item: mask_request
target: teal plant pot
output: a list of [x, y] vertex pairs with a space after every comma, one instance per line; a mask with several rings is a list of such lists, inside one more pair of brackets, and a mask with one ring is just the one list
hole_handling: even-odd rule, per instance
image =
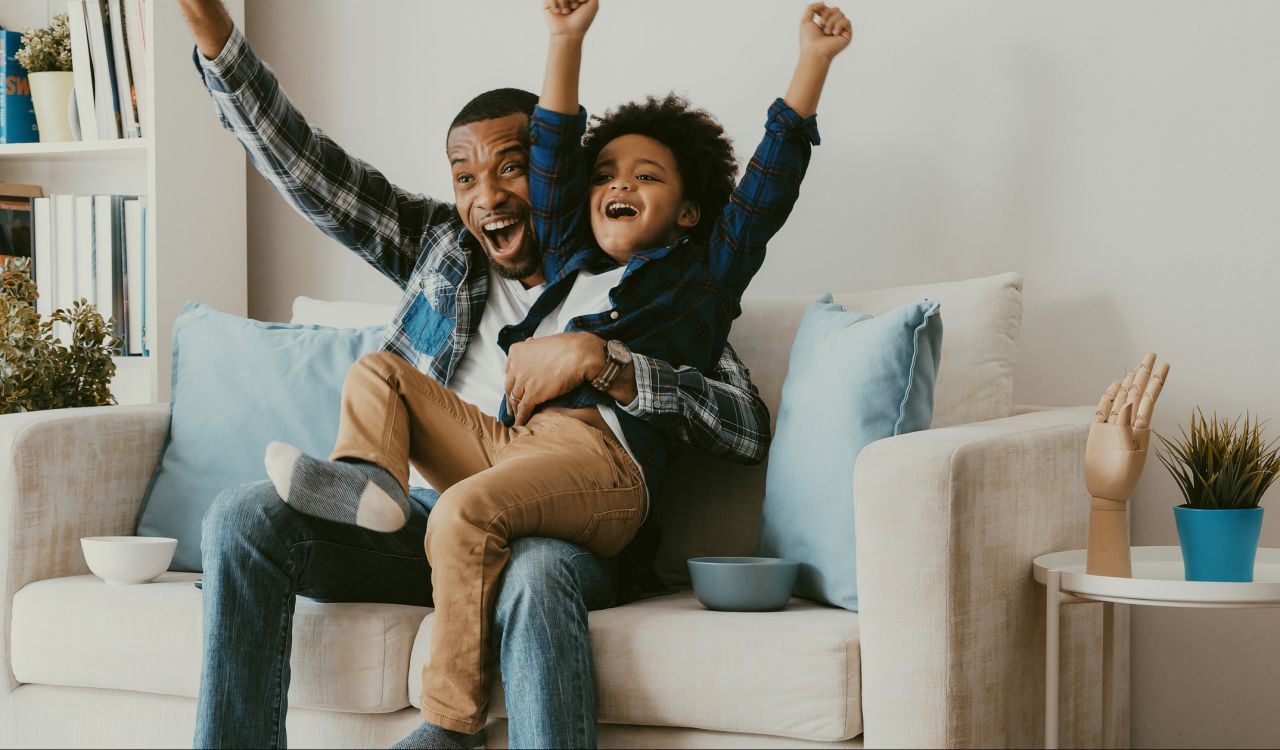
[[1259, 507], [1238, 509], [1199, 509], [1180, 504], [1173, 509], [1184, 562], [1185, 579], [1189, 581], [1237, 582], [1252, 582], [1264, 508]]

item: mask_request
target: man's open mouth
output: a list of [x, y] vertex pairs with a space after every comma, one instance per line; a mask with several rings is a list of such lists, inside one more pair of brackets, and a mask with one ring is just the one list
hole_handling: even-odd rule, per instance
[[606, 205], [605, 212], [606, 217], [612, 220], [617, 220], [624, 221], [633, 219], [637, 217], [639, 212], [635, 206], [629, 203], [622, 201], [612, 201]]
[[484, 236], [493, 254], [500, 256], [507, 256], [513, 254], [519, 250], [523, 241], [526, 222], [514, 216], [509, 216], [489, 219], [482, 223], [481, 228]]

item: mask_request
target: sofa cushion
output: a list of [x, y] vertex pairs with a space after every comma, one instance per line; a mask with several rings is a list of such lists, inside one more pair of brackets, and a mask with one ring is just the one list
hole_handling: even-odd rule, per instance
[[373, 327], [351, 330], [259, 322], [219, 312], [200, 303], [187, 303], [174, 324], [170, 432], [162, 456], [147, 493], [137, 526], [139, 535], [173, 537], [179, 540], [170, 569], [178, 571], [201, 571], [201, 522], [212, 501], [225, 489], [267, 478], [263, 459], [266, 445], [273, 440], [288, 441], [310, 455], [325, 457], [332, 451], [338, 430], [342, 386], [348, 369], [361, 355], [377, 350], [385, 329]]
[[[687, 591], [589, 613], [589, 627], [597, 684], [598, 718], [601, 723], [680, 727], [790, 737], [813, 741], [847, 740], [862, 732], [859, 625], [858, 614], [793, 598], [784, 611], [763, 613], [714, 612], [706, 609]], [[420, 706], [421, 669], [427, 658], [434, 616], [424, 618], [414, 644], [409, 671], [409, 694], [413, 705]], [[506, 716], [501, 686], [495, 684], [490, 709], [492, 716]]]
[[[938, 302], [944, 312], [946, 330], [934, 396], [933, 429], [1005, 417], [1013, 414], [1013, 375], [1021, 316], [1021, 277], [1007, 273], [984, 278], [849, 294], [834, 294], [834, 301], [850, 309], [878, 315], [896, 307], [925, 298]], [[664, 531], [655, 567], [663, 579], [674, 583], [688, 582], [688, 557], [754, 555], [761, 528], [761, 502], [764, 494], [765, 466], [743, 467], [693, 451], [684, 451], [674, 460], [653, 514]], [[793, 339], [811, 296], [766, 297], [749, 295], [743, 299], [743, 314], [734, 324], [729, 339], [750, 371], [761, 397], [776, 418]]]
[[[202, 648], [201, 591], [193, 587], [198, 574], [169, 572], [150, 584], [110, 587], [91, 574], [30, 583], [16, 594], [13, 604], [11, 668], [18, 682], [61, 686], [103, 688], [189, 697], [197, 696]], [[292, 679], [289, 694], [289, 705], [352, 712], [392, 712], [408, 706], [406, 666], [420, 621], [430, 609], [405, 605], [354, 603], [320, 603], [299, 596], [293, 624]]]
[[770, 449], [759, 554], [801, 563], [794, 594], [856, 611], [858, 607], [853, 484], [853, 462], [864, 447], [874, 441], [929, 428], [944, 328], [938, 304], [927, 300], [904, 305], [876, 317], [847, 310], [826, 296], [810, 304], [796, 335], [777, 419], [777, 429]]

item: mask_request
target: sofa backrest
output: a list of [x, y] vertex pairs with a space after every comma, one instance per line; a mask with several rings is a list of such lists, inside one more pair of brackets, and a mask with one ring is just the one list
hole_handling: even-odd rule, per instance
[[[1021, 314], [1021, 277], [1008, 273], [966, 281], [914, 286], [835, 296], [847, 309], [876, 314], [925, 297], [940, 302], [944, 329], [941, 363], [935, 393], [934, 428], [1006, 417], [1013, 414], [1013, 373]], [[688, 450], [677, 456], [653, 511], [664, 532], [657, 567], [664, 580], [687, 581], [686, 558], [704, 555], [752, 555], [756, 551], [766, 465], [743, 466]], [[807, 305], [818, 295], [745, 297], [742, 315], [735, 323], [730, 338], [775, 420], [794, 336]], [[342, 327], [387, 323], [394, 315], [394, 306], [323, 302], [301, 297], [295, 300], [293, 321]]]

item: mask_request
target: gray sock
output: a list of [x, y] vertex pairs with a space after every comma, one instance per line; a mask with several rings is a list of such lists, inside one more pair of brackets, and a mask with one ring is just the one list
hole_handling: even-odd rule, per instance
[[409, 515], [409, 501], [401, 485], [389, 472], [373, 463], [358, 461], [322, 461], [303, 454], [295, 446], [273, 441], [267, 446], [265, 461], [267, 472], [280, 497], [290, 506], [303, 513], [328, 520], [358, 526], [380, 532], [395, 532], [403, 527]]
[[485, 741], [485, 733], [483, 729], [471, 735], [446, 729], [429, 722], [425, 722], [399, 742], [392, 746], [392, 750], [426, 749], [451, 750], [472, 750], [480, 746]]

